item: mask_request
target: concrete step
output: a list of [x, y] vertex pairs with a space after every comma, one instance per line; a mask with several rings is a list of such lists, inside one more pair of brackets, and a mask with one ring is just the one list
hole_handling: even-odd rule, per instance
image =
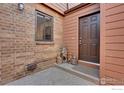
[[[68, 72], [75, 75], [79, 77], [90, 81], [98, 85], [99, 83], [99, 78], [96, 76], [94, 76], [90, 74], [84, 73], [86, 72], [86, 66], [85, 68], [85, 72], [82, 72], [84, 71], [84, 67], [80, 66], [82, 65], [73, 65], [66, 63], [62, 63], [64, 64], [55, 64], [56, 67]], [[78, 70], [74, 68], [79, 68], [79, 66], [82, 68], [83, 68], [81, 72], [81, 70]], [[92, 69], [93, 68], [90, 69], [91, 71]], [[87, 68], [88, 69], [90, 68]]]

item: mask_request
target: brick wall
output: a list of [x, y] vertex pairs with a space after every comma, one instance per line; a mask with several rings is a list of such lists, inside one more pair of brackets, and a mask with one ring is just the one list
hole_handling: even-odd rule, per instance
[[[38, 62], [38, 66], [37, 70], [41, 70], [49, 66], [53, 65], [54, 61], [55, 63], [55, 58], [57, 51], [63, 44], [63, 39], [62, 41], [63, 35], [63, 16], [57, 13], [52, 10], [41, 4], [25, 4], [25, 8], [23, 12], [19, 11], [17, 5], [18, 4], [0, 4], [0, 84], [4, 84], [9, 82], [20, 78], [28, 74], [30, 72], [27, 72], [25, 68], [27, 64], [36, 62], [37, 64]], [[54, 18], [54, 44], [50, 45], [36, 45], [35, 38], [35, 9], [37, 9], [48, 14], [53, 16]], [[47, 61], [43, 61], [47, 59], [48, 59]], [[49, 61], [49, 59], [52, 59], [52, 60]]]

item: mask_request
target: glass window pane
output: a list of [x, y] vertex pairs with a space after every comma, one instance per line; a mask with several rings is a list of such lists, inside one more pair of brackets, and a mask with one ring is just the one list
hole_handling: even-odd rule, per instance
[[52, 37], [53, 33], [52, 30], [53, 32], [52, 23], [53, 25], [52, 21], [52, 17], [44, 14], [42, 15], [43, 14], [38, 12], [37, 15], [37, 29], [35, 37], [37, 38], [34, 38], [38, 41], [52, 41]]
[[51, 40], [51, 28], [52, 27], [48, 26], [46, 27], [45, 28], [45, 40], [48, 40], [46, 41]]

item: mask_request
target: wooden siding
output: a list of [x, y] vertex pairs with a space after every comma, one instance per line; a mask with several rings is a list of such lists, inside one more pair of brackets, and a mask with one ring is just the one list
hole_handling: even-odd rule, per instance
[[85, 15], [96, 12], [97, 11], [99, 11], [99, 4], [93, 4], [89, 6], [88, 7], [84, 8], [83, 7], [74, 12], [69, 14], [64, 17], [64, 36], [63, 34], [64, 38], [64, 43], [65, 45], [64, 46], [68, 48], [69, 52], [71, 52], [78, 57], [78, 29], [79, 17], [85, 16]]
[[44, 4], [55, 10], [64, 15], [64, 11], [68, 10], [67, 9], [67, 4], [65, 3], [46, 3]]
[[[46, 5], [54, 9], [62, 14], [64, 14], [64, 11], [68, 10], [67, 9], [67, 3], [43, 3]], [[68, 7], [69, 9], [79, 4], [80, 3], [68, 3]]]
[[81, 3], [68, 3], [68, 9], [69, 9], [78, 5], [79, 4]]
[[124, 4], [101, 4], [101, 50], [100, 65], [101, 79], [105, 79], [105, 82], [103, 83], [110, 84], [124, 84]]

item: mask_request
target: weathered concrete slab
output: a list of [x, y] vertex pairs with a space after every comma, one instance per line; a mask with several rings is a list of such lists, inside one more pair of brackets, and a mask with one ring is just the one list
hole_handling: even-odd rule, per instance
[[15, 81], [7, 84], [8, 85], [95, 85], [95, 84], [91, 82], [84, 79], [78, 77], [62, 70], [55, 67], [52, 67], [43, 71], [41, 71], [32, 75], [28, 76], [25, 77]]

